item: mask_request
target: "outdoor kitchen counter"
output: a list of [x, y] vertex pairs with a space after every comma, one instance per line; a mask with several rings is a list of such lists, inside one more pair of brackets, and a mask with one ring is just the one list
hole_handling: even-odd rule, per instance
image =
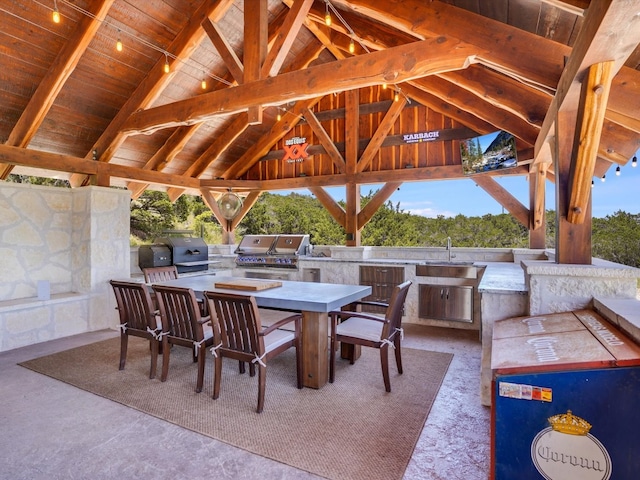
[[511, 292], [521, 294], [528, 291], [525, 281], [525, 273], [521, 265], [507, 262], [475, 262], [474, 265], [478, 267], [487, 266], [478, 287], [479, 293], [494, 293], [505, 294]]

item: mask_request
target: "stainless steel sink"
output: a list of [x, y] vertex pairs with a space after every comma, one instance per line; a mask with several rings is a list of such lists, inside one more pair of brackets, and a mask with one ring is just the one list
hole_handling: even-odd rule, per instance
[[448, 262], [436, 261], [434, 262], [427, 262], [416, 266], [416, 276], [437, 277], [462, 278], [477, 278], [477, 268], [473, 266], [473, 262]]

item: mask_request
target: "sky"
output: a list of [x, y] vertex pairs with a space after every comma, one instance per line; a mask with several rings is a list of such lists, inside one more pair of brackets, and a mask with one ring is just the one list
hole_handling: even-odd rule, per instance
[[[429, 217], [445, 216], [450, 217], [460, 214], [470, 217], [506, 213], [501, 205], [485, 191], [476, 185], [471, 176], [469, 179], [420, 182], [405, 182], [389, 199], [394, 206], [399, 202], [401, 210], [414, 214]], [[620, 210], [633, 214], [640, 214], [640, 165], [634, 168], [629, 161], [621, 170], [620, 175], [616, 177], [614, 165], [607, 171], [605, 183], [595, 177], [592, 191], [592, 217], [603, 218]], [[526, 207], [529, 208], [529, 189], [528, 182], [524, 176], [494, 177], [500, 184]], [[555, 186], [552, 182], [546, 181], [546, 210], [555, 210]], [[337, 201], [345, 199], [345, 187], [332, 187], [325, 190]], [[378, 190], [382, 185], [361, 185], [361, 194], [366, 196], [369, 192]], [[300, 189], [295, 193], [312, 195], [307, 189]], [[640, 158], [640, 148], [635, 155]], [[281, 194], [289, 194], [281, 190]]]

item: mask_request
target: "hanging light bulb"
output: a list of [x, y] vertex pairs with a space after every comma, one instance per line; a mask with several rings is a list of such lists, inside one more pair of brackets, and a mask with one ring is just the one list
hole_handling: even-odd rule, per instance
[[349, 51], [352, 55], [355, 51], [355, 44], [353, 38], [351, 38], [349, 46]]
[[637, 165], [637, 158], [638, 157], [634, 156], [631, 163], [631, 166], [635, 168]]
[[618, 165], [615, 172], [616, 176], [620, 176], [621, 174], [621, 167], [619, 166]]
[[331, 26], [332, 21], [329, 9], [329, 4], [328, 0], [326, 2], [326, 7], [325, 22], [326, 26]]
[[394, 95], [394, 101], [397, 102], [399, 101], [399, 94], [397, 90]]
[[168, 74], [170, 71], [170, 67], [168, 57], [168, 55], [165, 51], [165, 57], [164, 72]]
[[52, 19], [55, 24], [60, 23], [61, 18], [60, 15], [57, 5], [57, 0], [54, 0], [54, 8], [52, 14]]
[[385, 90], [387, 89], [387, 83], [383, 83], [382, 85], [382, 89]]
[[277, 121], [281, 121], [282, 117], [281, 113], [279, 112], [281, 111], [278, 111], [277, 116]]
[[592, 180], [591, 184], [591, 188], [595, 187], [594, 186], [594, 181]]
[[[122, 52], [123, 48], [123, 45], [120, 36], [118, 36], [116, 44], [116, 49], [118, 52]], [[119, 30], [118, 32], [120, 32]]]
[[606, 174], [601, 177], [601, 181], [604, 183], [606, 180]]
[[201, 86], [202, 90], [206, 90], [207, 87], [207, 83], [205, 78], [203, 78], [201, 82]]

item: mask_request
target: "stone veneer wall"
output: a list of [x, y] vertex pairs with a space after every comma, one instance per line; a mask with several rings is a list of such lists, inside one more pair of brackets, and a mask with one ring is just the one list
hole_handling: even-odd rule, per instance
[[[101, 187], [88, 187], [68, 189], [1, 182], [0, 187], [0, 315], [0, 351], [79, 333], [117, 326], [117, 317], [108, 279], [129, 277], [129, 211], [130, 195], [128, 191]], [[46, 281], [50, 286], [50, 299], [37, 299], [37, 281]]]

